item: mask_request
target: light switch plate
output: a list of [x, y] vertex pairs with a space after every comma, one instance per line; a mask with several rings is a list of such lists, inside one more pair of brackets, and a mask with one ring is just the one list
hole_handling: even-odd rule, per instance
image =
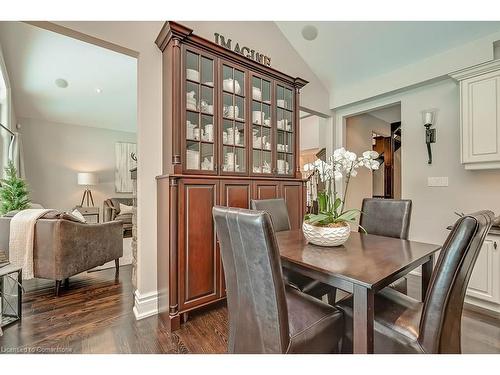
[[428, 183], [427, 183], [429, 187], [447, 187], [448, 185], [448, 177], [428, 177]]

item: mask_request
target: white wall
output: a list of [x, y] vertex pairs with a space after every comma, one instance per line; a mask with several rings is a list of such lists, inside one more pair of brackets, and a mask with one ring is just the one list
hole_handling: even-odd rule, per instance
[[[445, 228], [457, 219], [455, 212], [471, 212], [483, 209], [489, 209], [500, 215], [500, 201], [498, 197], [500, 182], [500, 170], [466, 171], [460, 162], [459, 86], [454, 80], [446, 80], [345, 108], [337, 113], [337, 127], [341, 117], [348, 113], [353, 114], [401, 101], [402, 139], [402, 198], [412, 199], [413, 203], [412, 221], [409, 236], [413, 240], [436, 243], [443, 243], [448, 233]], [[438, 110], [436, 123], [437, 135], [437, 142], [432, 145], [433, 155], [433, 164], [428, 166], [422, 115], [422, 111], [433, 108]], [[449, 178], [449, 187], [427, 187], [428, 176], [436, 177], [445, 176]]]
[[31, 201], [41, 204], [45, 207], [63, 210], [69, 210], [80, 203], [84, 187], [77, 185], [77, 172], [97, 172], [99, 179], [99, 184], [91, 187], [95, 206], [99, 207], [102, 220], [102, 206], [104, 200], [113, 197], [131, 197], [132, 194], [116, 193], [114, 183], [115, 161], [115, 142], [127, 142], [136, 143], [136, 133], [124, 132], [93, 127], [54, 123], [36, 119], [19, 118], [18, 122], [21, 126], [21, 130], [24, 152], [26, 178], [30, 188]]
[[354, 103], [401, 90], [433, 80], [442, 78], [451, 72], [455, 71], [490, 60], [494, 58], [494, 42], [500, 40], [500, 32], [497, 32], [458, 47], [450, 49], [441, 53], [410, 65], [405, 66], [399, 69], [344, 87], [335, 87], [330, 90], [330, 108], [337, 108], [350, 105]]
[[[382, 120], [368, 114], [360, 114], [346, 119], [346, 149], [360, 155], [365, 151], [372, 150], [372, 132], [387, 136], [391, 135], [390, 124]], [[373, 183], [372, 172], [363, 167], [358, 169], [358, 173], [356, 177], [351, 179], [349, 185], [349, 190], [347, 195], [346, 208], [354, 208], [361, 209], [361, 206], [363, 198], [372, 197], [373, 189]]]
[[156, 277], [157, 255], [157, 215], [156, 182], [155, 177], [162, 173], [162, 151], [161, 147], [162, 131], [162, 73], [162, 64], [161, 53], [154, 42], [164, 22], [156, 21], [152, 22], [122, 21], [115, 22], [103, 21], [66, 21], [57, 23], [68, 28], [135, 51], [139, 53], [137, 68], [138, 82], [138, 133], [137, 137], [138, 145], [138, 186], [137, 197], [138, 209], [137, 290], [135, 294], [135, 305], [134, 310], [136, 317], [141, 318], [157, 313], [157, 281]]

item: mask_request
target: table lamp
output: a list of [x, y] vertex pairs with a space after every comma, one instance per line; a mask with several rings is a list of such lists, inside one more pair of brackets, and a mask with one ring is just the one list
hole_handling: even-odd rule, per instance
[[83, 194], [82, 200], [80, 206], [84, 207], [83, 206], [85, 200], [86, 202], [87, 207], [89, 207], [89, 199], [93, 207], [94, 203], [91, 191], [88, 186], [95, 185], [98, 183], [98, 179], [97, 174], [93, 173], [85, 172], [79, 172], [78, 175], [78, 185], [82, 185], [87, 187], [86, 188]]

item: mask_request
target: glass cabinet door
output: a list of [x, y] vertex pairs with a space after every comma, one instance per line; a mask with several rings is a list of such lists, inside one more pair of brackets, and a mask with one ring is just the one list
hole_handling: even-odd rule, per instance
[[252, 121], [252, 163], [252, 174], [272, 174], [273, 164], [272, 155], [273, 143], [272, 120], [271, 85], [271, 81], [256, 76], [252, 76], [252, 91], [252, 109], [251, 113]]
[[223, 174], [246, 174], [247, 170], [246, 155], [247, 133], [245, 124], [246, 118], [245, 78], [246, 74], [243, 70], [241, 70], [227, 64], [223, 63], [221, 79], [222, 95], [222, 159], [220, 160]]
[[185, 66], [186, 110], [185, 141], [186, 145], [185, 149], [186, 155], [185, 169], [195, 171], [204, 171], [204, 173], [209, 173], [215, 171], [215, 149], [214, 144], [216, 131], [215, 127], [214, 110], [215, 97], [214, 88], [214, 59], [203, 55], [195, 51], [185, 50]]
[[294, 122], [295, 118], [293, 110], [293, 90], [277, 83], [276, 88], [276, 140], [275, 144], [276, 152], [276, 173], [279, 175], [294, 175], [294, 170], [295, 135], [294, 132], [295, 126]]

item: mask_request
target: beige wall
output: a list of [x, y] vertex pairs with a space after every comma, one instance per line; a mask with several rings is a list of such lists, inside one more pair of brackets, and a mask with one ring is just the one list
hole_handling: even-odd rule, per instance
[[[368, 114], [360, 114], [346, 119], [346, 149], [360, 155], [365, 151], [372, 149], [372, 132], [388, 136], [390, 135], [390, 124], [386, 122]], [[372, 197], [373, 185], [372, 172], [363, 167], [358, 169], [358, 173], [355, 178], [351, 178], [345, 207], [349, 209], [354, 208], [361, 209], [362, 199], [368, 197]]]
[[99, 184], [91, 188], [95, 206], [99, 207], [102, 215], [102, 205], [104, 200], [111, 197], [130, 197], [131, 194], [116, 193], [114, 183], [115, 159], [115, 142], [127, 142], [136, 143], [136, 134], [86, 126], [71, 125], [54, 123], [41, 120], [19, 118], [23, 143], [26, 178], [30, 188], [31, 201], [41, 204], [45, 207], [63, 210], [68, 210], [80, 203], [84, 187], [77, 185], [77, 172], [97, 172], [99, 179]]

